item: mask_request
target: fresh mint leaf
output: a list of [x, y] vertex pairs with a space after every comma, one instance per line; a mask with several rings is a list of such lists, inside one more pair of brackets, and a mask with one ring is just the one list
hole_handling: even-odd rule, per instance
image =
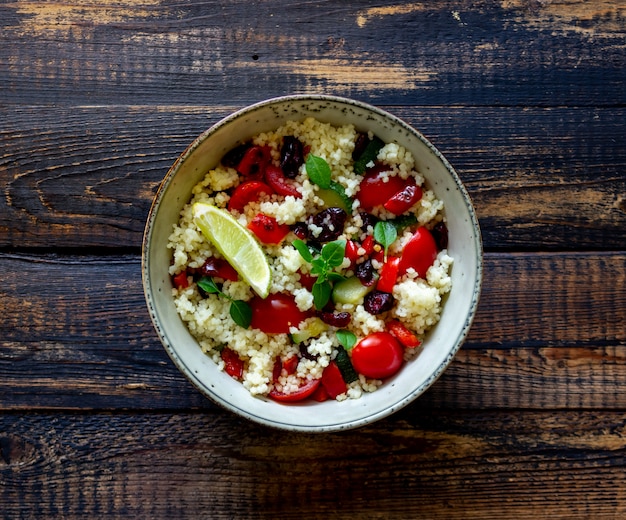
[[369, 141], [365, 149], [359, 158], [355, 162], [353, 166], [354, 172], [358, 174], [364, 174], [368, 163], [375, 161], [379, 152], [383, 147], [384, 143], [381, 139], [374, 135], [374, 138]]
[[356, 335], [350, 331], [341, 329], [336, 332], [337, 339], [342, 346], [348, 351], [352, 349], [356, 342]]
[[325, 159], [308, 153], [305, 163], [307, 173], [310, 181], [322, 188], [326, 189], [330, 187], [331, 183], [331, 169]]
[[252, 318], [252, 310], [250, 306], [245, 302], [241, 300], [233, 300], [229, 309], [230, 315], [233, 320], [238, 325], [246, 329], [250, 326]]
[[214, 280], [210, 277], [202, 277], [197, 283], [198, 287], [200, 287], [205, 293], [210, 294], [220, 294], [221, 292]]
[[375, 224], [373, 236], [375, 240], [383, 246], [385, 257], [387, 254], [388, 249], [392, 243], [396, 240], [397, 236], [397, 231], [394, 225], [386, 221], [379, 221]]
[[326, 262], [330, 268], [336, 267], [340, 265], [343, 261], [345, 254], [346, 240], [337, 240], [332, 242], [327, 243], [322, 249], [321, 253], [322, 257]]
[[311, 264], [313, 257], [309, 248], [306, 243], [299, 239], [295, 239], [292, 244], [300, 254], [303, 259]]
[[316, 309], [320, 310], [324, 308], [329, 301], [332, 292], [332, 288], [329, 282], [318, 277], [317, 281], [315, 283], [312, 288], [312, 293], [314, 300], [314, 304]]

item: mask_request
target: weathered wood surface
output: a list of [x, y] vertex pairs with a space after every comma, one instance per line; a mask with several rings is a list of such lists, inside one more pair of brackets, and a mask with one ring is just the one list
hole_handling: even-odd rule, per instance
[[[78, 0], [62, 2], [0, 1], [0, 518], [233, 518], [614, 519], [626, 515], [624, 415], [626, 396], [626, 4], [620, 0], [536, 0], [402, 2], [264, 1]], [[172, 365], [152, 328], [142, 294], [139, 249], [151, 198], [170, 165], [195, 136], [222, 117], [251, 102], [288, 93], [326, 93], [350, 96], [388, 109], [422, 131], [453, 163], [472, 196], [481, 224], [486, 252], [483, 294], [471, 335], [447, 371], [425, 395], [397, 414], [360, 430], [326, 435], [306, 435], [270, 430], [239, 419], [205, 400]]]
[[157, 518], [336, 518], [340, 519], [411, 518], [443, 520], [553, 518], [567, 520], [623, 517], [626, 513], [625, 436], [622, 412], [564, 412], [560, 414], [541, 412], [427, 412], [409, 407], [376, 427], [319, 436], [269, 430], [221, 413], [181, 414], [164, 413], [99, 415], [35, 414], [20, 416], [0, 415], [0, 473], [3, 485], [0, 489], [4, 518], [18, 518], [27, 510], [32, 518], [123, 517]]

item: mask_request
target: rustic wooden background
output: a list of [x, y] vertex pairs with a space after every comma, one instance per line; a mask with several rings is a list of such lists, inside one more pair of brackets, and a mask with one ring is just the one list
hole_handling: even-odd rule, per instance
[[[0, 517], [13, 518], [245, 518], [594, 519], [623, 518], [626, 512], [626, 6], [623, 0], [543, 0], [374, 2], [362, 1], [295, 1], [81, 0], [69, 1], [0, 1], [0, 502]], [[152, 197], [169, 166], [195, 136], [229, 112], [265, 98], [292, 93], [328, 93], [352, 97], [387, 109], [421, 130], [453, 163], [472, 196], [482, 227], [485, 250], [485, 281], [479, 312], [467, 342], [443, 377], [419, 400], [395, 415], [363, 429], [334, 434], [312, 435], [275, 431], [243, 421], [206, 401], [175, 369], [154, 333], [144, 303], [140, 272], [141, 235]]]

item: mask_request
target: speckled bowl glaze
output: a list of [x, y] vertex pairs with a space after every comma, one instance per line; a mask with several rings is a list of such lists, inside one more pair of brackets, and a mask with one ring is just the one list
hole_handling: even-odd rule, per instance
[[[440, 152], [417, 131], [398, 118], [382, 110], [364, 103], [339, 97], [321, 96], [288, 96], [271, 99], [240, 110], [222, 120], [200, 135], [178, 158], [165, 177], [157, 193], [146, 224], [142, 252], [142, 273], [145, 295], [150, 315], [159, 337], [173, 362], [205, 396], [234, 413], [261, 424], [292, 431], [327, 432], [359, 427], [381, 419], [405, 407], [428, 389], [447, 367], [465, 339], [476, 311], [482, 280], [482, 247], [478, 221], [468, 195], [457, 174]], [[356, 400], [280, 404], [268, 398], [253, 397], [242, 385], [223, 372], [204, 354], [179, 317], [174, 305], [168, 268], [172, 253], [167, 247], [168, 238], [183, 206], [190, 200], [192, 187], [201, 180], [209, 169], [216, 166], [222, 156], [239, 142], [261, 132], [275, 129], [289, 119], [302, 119], [309, 116], [334, 125], [352, 124], [360, 131], [371, 131], [386, 142], [395, 142], [407, 148], [414, 156], [417, 169], [425, 176], [427, 184], [444, 203], [449, 233], [449, 254], [455, 259], [451, 270], [452, 288], [445, 303], [440, 322], [429, 332], [419, 356], [403, 367], [399, 373], [385, 381], [377, 391]]]

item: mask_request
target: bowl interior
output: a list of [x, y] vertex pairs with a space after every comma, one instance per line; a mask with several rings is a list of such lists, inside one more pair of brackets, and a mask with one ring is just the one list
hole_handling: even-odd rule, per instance
[[[332, 431], [364, 425], [395, 412], [419, 396], [439, 377], [463, 342], [476, 311], [482, 275], [482, 246], [477, 219], [468, 196], [457, 175], [445, 159], [421, 134], [390, 114], [360, 102], [328, 96], [310, 97], [291, 96], [267, 101], [244, 109], [221, 121], [198, 137], [173, 165], [160, 187], [149, 215], [143, 242], [142, 274], [148, 309], [160, 339], [175, 364], [203, 394], [227, 409], [260, 423], [289, 430], [308, 431]], [[395, 142], [407, 148], [414, 156], [417, 169], [424, 175], [427, 184], [444, 203], [449, 235], [449, 254], [455, 259], [451, 270], [452, 288], [444, 305], [440, 322], [431, 330], [419, 356], [383, 384], [377, 391], [356, 400], [313, 402], [286, 405], [264, 398], [252, 397], [242, 385], [221, 371], [201, 350], [178, 315], [173, 302], [168, 269], [172, 252], [167, 247], [168, 238], [183, 206], [190, 200], [192, 189], [232, 146], [261, 132], [274, 129], [290, 119], [302, 119], [309, 116], [335, 125], [354, 124], [358, 130], [370, 130], [386, 142]]]

